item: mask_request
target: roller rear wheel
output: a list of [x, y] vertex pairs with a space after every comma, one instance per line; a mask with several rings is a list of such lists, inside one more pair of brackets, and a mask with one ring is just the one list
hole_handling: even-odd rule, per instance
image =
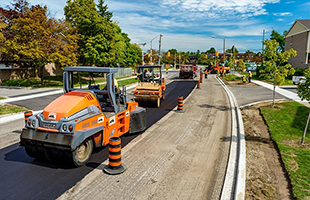
[[93, 149], [93, 142], [91, 138], [88, 138], [83, 142], [72, 152], [72, 156], [73, 164], [76, 166], [80, 166], [85, 164], [89, 159], [92, 153]]

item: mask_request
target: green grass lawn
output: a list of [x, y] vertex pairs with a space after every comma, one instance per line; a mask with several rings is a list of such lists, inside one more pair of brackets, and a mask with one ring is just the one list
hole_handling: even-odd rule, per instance
[[310, 128], [308, 127], [304, 145], [300, 144], [303, 133], [306, 123], [309, 111], [309, 108], [296, 102], [285, 102], [287, 103], [276, 104], [275, 108], [269, 107], [261, 107], [261, 111], [269, 127], [271, 137], [277, 144], [280, 150], [283, 161], [291, 179], [293, 187], [293, 192], [295, 196], [299, 199], [309, 199], [310, 197]]
[[[273, 79], [269, 79], [260, 77], [257, 77], [256, 72], [253, 72], [252, 75], [253, 75], [252, 78], [256, 80], [263, 80], [269, 82], [271, 84], [273, 84]], [[286, 77], [284, 81], [283, 85], [293, 85], [292, 79], [287, 77]], [[247, 76], [247, 73], [244, 74]]]
[[7, 104], [3, 104], [5, 105], [0, 105], [0, 115], [6, 114], [17, 113], [27, 111], [28, 109], [21, 107], [13, 105]]
[[128, 85], [138, 82], [139, 81], [136, 77], [134, 78], [123, 80], [118, 80], [118, 86], [121, 87], [124, 85]]
[[230, 74], [226, 74], [225, 77], [226, 80], [229, 81], [234, 81], [239, 80], [240, 82], [241, 78], [241, 77], [236, 76], [238, 75]]
[[17, 79], [15, 79], [3, 81], [2, 85], [5, 86], [10, 86], [29, 87], [40, 88], [49, 87], [60, 88], [63, 86], [62, 79], [62, 75], [58, 76], [49, 76], [44, 78], [44, 83], [42, 86], [41, 81], [39, 78]]

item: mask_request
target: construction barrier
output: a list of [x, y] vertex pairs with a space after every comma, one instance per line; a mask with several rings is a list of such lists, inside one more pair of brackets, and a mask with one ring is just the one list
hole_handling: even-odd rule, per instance
[[114, 175], [122, 173], [126, 170], [126, 167], [123, 163], [122, 165], [121, 156], [121, 139], [118, 137], [111, 137], [109, 141], [109, 165], [106, 165], [103, 170], [108, 174]]
[[25, 124], [26, 124], [29, 117], [33, 115], [33, 112], [31, 111], [26, 111], [25, 113], [24, 111]]
[[203, 81], [203, 73], [204, 72], [200, 71], [200, 83], [204, 82]]
[[184, 112], [183, 109], [183, 96], [179, 96], [178, 99], [178, 103], [177, 112]]
[[200, 81], [197, 81], [197, 89], [200, 89]]

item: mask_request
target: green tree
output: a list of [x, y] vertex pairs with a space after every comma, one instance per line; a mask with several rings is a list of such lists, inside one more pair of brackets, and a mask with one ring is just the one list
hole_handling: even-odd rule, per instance
[[[304, 75], [306, 79], [307, 80], [303, 83], [298, 84], [297, 89], [297, 93], [299, 97], [303, 100], [307, 100], [309, 104], [310, 102], [310, 68], [307, 68], [304, 73]], [[304, 141], [306, 134], [306, 130], [307, 132], [310, 116], [310, 109], [309, 112], [306, 124], [302, 138], [301, 143], [302, 145], [304, 142]]]
[[[298, 96], [303, 100], [307, 100], [309, 104], [310, 102], [310, 68], [307, 68], [305, 71], [304, 75], [306, 79], [307, 80], [303, 83], [298, 84], [297, 88], [297, 92]], [[304, 143], [305, 135], [306, 137], [306, 132], [308, 127], [310, 116], [310, 109], [309, 112], [306, 124], [302, 138], [301, 143], [302, 144]]]
[[2, 33], [2, 29], [6, 28], [7, 26], [7, 24], [6, 24], [0, 20], [0, 44], [5, 41], [5, 38], [3, 34]]
[[76, 28], [80, 37], [78, 43], [79, 48], [78, 51], [80, 56], [79, 61], [84, 65], [88, 65], [111, 66], [115, 58], [115, 39], [114, 26], [109, 20], [109, 15], [105, 15], [106, 10], [104, 10], [103, 5], [103, 1], [100, 1], [98, 5], [100, 10], [97, 10], [96, 5], [93, 0], [68, 0], [66, 5], [64, 9], [65, 13], [66, 20], [75, 28]]
[[126, 65], [129, 67], [133, 67], [137, 65], [137, 64], [141, 62], [141, 57], [142, 51], [139, 45], [134, 43], [135, 44], [131, 44], [130, 42], [127, 52], [126, 61]]
[[277, 52], [277, 48], [280, 44], [275, 40], [265, 40], [264, 43], [265, 47], [263, 51], [264, 52], [265, 68], [264, 70], [260, 70], [260, 77], [269, 78], [267, 79], [272, 79], [273, 83], [273, 104], [274, 106], [275, 96], [275, 89], [276, 85], [281, 85], [284, 83], [285, 79], [288, 75], [292, 75], [295, 71], [294, 68], [291, 68], [291, 65], [286, 63], [290, 57], [295, 57], [297, 54], [295, 50], [293, 49], [283, 52]]
[[272, 30], [272, 32], [270, 36], [270, 40], [276, 40], [279, 44], [277, 48], [277, 52], [284, 52], [285, 50], [285, 36], [287, 32], [286, 29], [283, 33], [283, 35], [281, 35], [277, 32], [274, 30]]
[[178, 53], [177, 49], [171, 49], [169, 50], [168, 50], [172, 56], [173, 53], [173, 55]]
[[238, 49], [233, 45], [231, 49], [226, 49], [226, 51], [224, 52], [231, 53], [235, 53], [233, 54], [239, 53]]
[[106, 2], [103, 0], [99, 0], [97, 5], [98, 9], [98, 13], [107, 20], [107, 21], [112, 22], [111, 18], [113, 17], [113, 13], [108, 11], [108, 6], [103, 4]]
[[244, 73], [246, 68], [245, 64], [243, 60], [244, 59], [239, 59], [239, 61], [237, 65], [236, 65], [234, 70], [240, 73]]
[[228, 69], [232, 69], [233, 67], [233, 62], [234, 62], [232, 57], [231, 56], [227, 62], [226, 61], [226, 66], [230, 68]]
[[213, 47], [210, 48], [210, 49], [205, 52], [208, 54], [215, 54], [216, 52], [215, 48]]
[[[8, 37], [0, 49], [4, 58], [17, 62], [22, 62], [35, 67], [35, 73], [37, 78], [39, 77], [38, 73], [40, 70], [41, 84], [43, 84], [43, 68], [48, 63], [55, 62], [60, 65], [76, 64], [76, 55], [75, 51], [76, 49], [75, 38], [70, 34], [71, 28], [66, 26], [65, 22], [58, 21], [52, 18], [48, 18], [47, 13], [47, 6], [42, 7], [37, 5], [29, 8], [28, 7], [21, 9], [23, 13], [14, 18], [12, 18], [10, 26], [10, 32], [6, 36]], [[61, 31], [64, 31], [67, 35], [60, 35]]]
[[119, 27], [117, 23], [114, 24], [115, 42], [115, 50], [116, 50], [115, 54], [115, 58], [114, 65], [118, 63], [118, 64], [123, 65], [125, 65], [126, 53], [128, 47], [126, 46], [128, 45], [126, 40], [123, 36], [121, 28]]

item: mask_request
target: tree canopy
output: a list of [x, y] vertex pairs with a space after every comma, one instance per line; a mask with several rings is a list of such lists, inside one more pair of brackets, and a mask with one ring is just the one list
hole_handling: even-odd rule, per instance
[[295, 71], [294, 68], [291, 68], [291, 65], [287, 63], [288, 59], [291, 57], [295, 57], [297, 54], [295, 50], [291, 49], [287, 51], [281, 52], [277, 52], [277, 47], [278, 49], [279, 43], [275, 40], [265, 40], [264, 43], [265, 47], [263, 51], [264, 55], [265, 65], [265, 69], [261, 70], [260, 72], [260, 76], [265, 78], [272, 79], [274, 86], [273, 99], [273, 103], [274, 105], [275, 91], [275, 86], [277, 85], [281, 85], [284, 83], [285, 79], [288, 75], [292, 75]]
[[[3, 33], [5, 39], [2, 43], [0, 50], [3, 58], [20, 63], [24, 63], [29, 66], [34, 66], [35, 68], [36, 77], [38, 77], [38, 70], [41, 69], [41, 75], [43, 71], [42, 68], [48, 63], [53, 62], [61, 66], [74, 65], [77, 63], [76, 51], [77, 47], [76, 42], [76, 36], [72, 35], [75, 31], [63, 21], [48, 17], [47, 11], [47, 7], [38, 5], [34, 6], [29, 6], [25, 1], [19, 0], [15, 6], [15, 10], [11, 9], [7, 10], [1, 9], [2, 16], [7, 26], [2, 33]], [[43, 84], [43, 76], [41, 76], [41, 81]]]
[[286, 29], [283, 33], [283, 35], [281, 35], [277, 32], [274, 30], [272, 30], [272, 32], [270, 36], [270, 40], [276, 40], [278, 43], [277, 51], [280, 52], [284, 52], [285, 50], [285, 36], [287, 32]]
[[[306, 78], [305, 82], [301, 83], [298, 84], [297, 89], [297, 93], [301, 100], [305, 100], [309, 102], [307, 103], [310, 103], [310, 68], [307, 68], [304, 73], [305, 78]], [[308, 125], [310, 117], [310, 111], [309, 109], [309, 113], [307, 121], [302, 138], [301, 143], [302, 144], [304, 143], [305, 135], [306, 137], [306, 132], [308, 128]]]

